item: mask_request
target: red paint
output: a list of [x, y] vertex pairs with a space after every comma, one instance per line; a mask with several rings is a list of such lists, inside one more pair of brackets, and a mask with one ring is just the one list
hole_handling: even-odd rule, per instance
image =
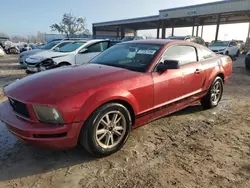
[[[221, 73], [227, 81], [232, 71], [232, 62], [226, 56], [215, 56], [211, 59], [198, 62], [183, 66], [179, 69], [173, 70], [168, 70], [162, 74], [152, 71], [164, 51], [171, 45], [180, 44], [191, 45], [197, 48], [205, 48], [200, 45], [183, 41], [153, 40], [145, 40], [143, 41], [132, 41], [135, 43], [141, 43], [164, 44], [164, 46], [152, 63], [146, 73], [135, 72], [119, 68], [94, 64], [88, 64], [83, 66], [62, 68], [44, 72], [29, 76], [4, 88], [5, 94], [9, 97], [26, 104], [31, 117], [28, 119], [24, 119], [13, 112], [8, 101], [0, 105], [0, 119], [5, 122], [9, 130], [20, 139], [24, 141], [40, 147], [55, 148], [71, 148], [76, 146], [81, 128], [86, 120], [93, 111], [103, 104], [115, 100], [119, 100], [128, 103], [133, 109], [135, 116], [135, 123], [132, 128], [140, 126], [153, 120], [178, 110], [199, 101], [201, 97], [205, 95], [215, 77]], [[46, 105], [54, 107], [59, 110], [65, 122], [65, 125], [52, 125], [39, 122], [35, 114], [32, 105], [35, 104]], [[35, 138], [33, 134], [59, 134], [67, 132], [66, 136], [58, 138]], [[202, 71], [198, 74], [194, 73], [197, 69]]]

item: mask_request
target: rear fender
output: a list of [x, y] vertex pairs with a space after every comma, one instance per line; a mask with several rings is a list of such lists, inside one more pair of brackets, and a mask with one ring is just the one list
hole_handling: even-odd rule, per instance
[[133, 109], [135, 114], [137, 114], [139, 109], [139, 106], [137, 101], [133, 95], [129, 92], [125, 90], [119, 89], [118, 88], [116, 89], [112, 88], [112, 90], [108, 89], [105, 89], [97, 92], [91, 95], [84, 103], [80, 109], [78, 114], [76, 117], [75, 122], [84, 121], [88, 120], [87, 119], [91, 114], [96, 109], [106, 103], [110, 101], [119, 100], [121, 100], [130, 104]]
[[220, 59], [219, 62], [214, 68], [213, 67], [211, 73], [207, 73], [210, 75], [207, 75], [207, 80], [205, 86], [205, 90], [208, 90], [216, 77], [220, 74], [226, 75], [224, 74], [224, 70], [222, 66], [221, 65]]

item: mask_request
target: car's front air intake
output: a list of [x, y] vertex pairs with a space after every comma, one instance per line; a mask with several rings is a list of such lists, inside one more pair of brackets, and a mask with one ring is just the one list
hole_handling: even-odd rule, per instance
[[29, 112], [27, 108], [26, 104], [23, 103], [13, 99], [9, 98], [9, 101], [12, 108], [16, 113], [26, 118], [30, 118]]

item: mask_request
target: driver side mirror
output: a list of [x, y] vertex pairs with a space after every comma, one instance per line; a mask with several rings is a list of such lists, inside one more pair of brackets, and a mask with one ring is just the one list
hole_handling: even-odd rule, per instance
[[88, 49], [86, 48], [81, 49], [78, 53], [81, 54], [89, 52], [88, 51]]
[[165, 60], [164, 63], [160, 63], [157, 67], [157, 71], [161, 73], [162, 73], [169, 69], [178, 69], [180, 68], [179, 61], [175, 60]]

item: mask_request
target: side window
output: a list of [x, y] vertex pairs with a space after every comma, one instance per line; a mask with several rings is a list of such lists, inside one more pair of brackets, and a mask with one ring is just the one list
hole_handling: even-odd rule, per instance
[[199, 61], [205, 60], [213, 57], [213, 52], [209, 51], [209, 50], [201, 48], [201, 49], [198, 50]]
[[92, 45], [88, 47], [87, 46], [88, 52], [88, 53], [97, 52], [101, 52], [102, 51], [102, 47], [101, 43], [97, 43]]
[[99, 52], [105, 51], [108, 47], [109, 42], [107, 41], [103, 41], [105, 42], [100, 42], [92, 45], [88, 47], [87, 46], [88, 52], [88, 53]]
[[193, 62], [197, 62], [197, 56], [196, 49], [194, 47], [190, 46], [186, 46], [176, 45], [178, 46], [173, 46], [167, 49], [163, 56], [163, 60], [175, 60], [179, 61], [180, 65], [183, 65], [188, 64]]
[[231, 42], [229, 46], [236, 46], [238, 45], [234, 42]]
[[102, 45], [102, 51], [104, 51], [109, 47], [109, 43], [110, 42], [106, 41], [101, 43]]

